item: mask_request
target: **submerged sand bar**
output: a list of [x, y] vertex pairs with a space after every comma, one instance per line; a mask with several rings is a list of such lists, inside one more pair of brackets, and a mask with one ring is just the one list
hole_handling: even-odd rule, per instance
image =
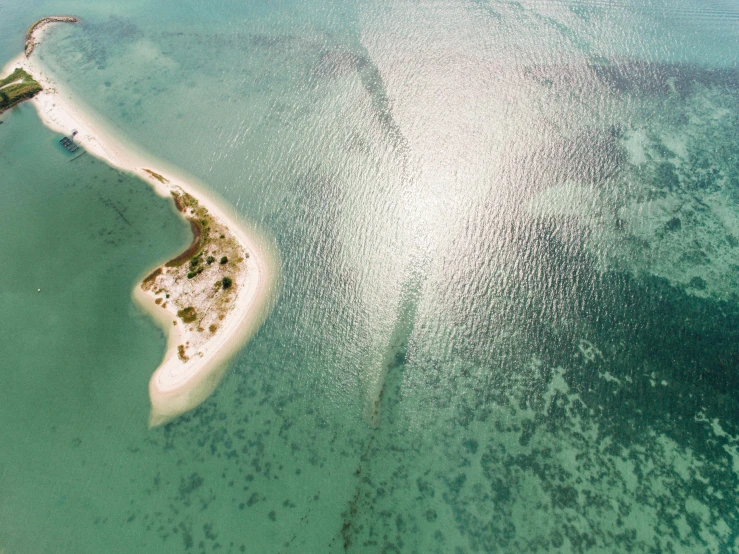
[[134, 301], [154, 318], [166, 331], [169, 340], [164, 358], [149, 382], [151, 405], [150, 426], [160, 425], [195, 407], [210, 395], [222, 378], [229, 360], [261, 326], [270, 308], [274, 289], [275, 265], [272, 253], [258, 235], [241, 223], [214, 199], [189, 179], [180, 178], [171, 171], [162, 171], [162, 164], [126, 145], [112, 133], [106, 132], [100, 121], [81, 108], [48, 77], [40, 63], [21, 54], [4, 68], [2, 75], [7, 75], [20, 66], [40, 83], [44, 90], [30, 100], [43, 122], [54, 131], [67, 134], [73, 129], [79, 130], [75, 140], [91, 154], [116, 167], [136, 174], [149, 183], [161, 195], [173, 198], [181, 214], [189, 220], [194, 231], [193, 245], [181, 255], [149, 271], [146, 277], [134, 287]]

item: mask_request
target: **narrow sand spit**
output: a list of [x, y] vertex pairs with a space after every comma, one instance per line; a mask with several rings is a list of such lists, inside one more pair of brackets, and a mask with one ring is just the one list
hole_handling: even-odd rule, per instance
[[[67, 136], [75, 128], [78, 132], [75, 140], [89, 153], [120, 169], [134, 173], [152, 185], [159, 195], [175, 198], [177, 206], [195, 229], [200, 223], [198, 217], [207, 214], [206, 234], [214, 231], [214, 242], [227, 241], [232, 255], [228, 263], [219, 268], [219, 261], [205, 261], [210, 250], [196, 247], [184, 260], [180, 256], [148, 273], [149, 277], [136, 284], [133, 293], [134, 301], [160, 324], [168, 336], [167, 350], [163, 360], [152, 376], [149, 385], [151, 404], [150, 426], [160, 425], [197, 406], [211, 394], [224, 375], [229, 359], [256, 333], [268, 314], [275, 293], [276, 255], [257, 234], [241, 223], [229, 211], [189, 179], [179, 177], [174, 170], [162, 171], [163, 163], [136, 151], [105, 130], [100, 120], [84, 110], [46, 74], [42, 65], [34, 59], [20, 55], [5, 66], [1, 75], [6, 75], [21, 66], [40, 83], [44, 90], [30, 100], [46, 126]], [[204, 316], [195, 320], [189, 316], [206, 304], [210, 326], [202, 328]], [[215, 271], [227, 272], [232, 281], [228, 287], [213, 282], [212, 276], [221, 276]], [[188, 279], [189, 262], [202, 264], [194, 267], [209, 270]], [[183, 197], [199, 211], [181, 205]], [[199, 254], [200, 258], [195, 262], [188, 258]], [[217, 253], [218, 245], [212, 244], [213, 254]], [[190, 313], [190, 304], [199, 302]]]

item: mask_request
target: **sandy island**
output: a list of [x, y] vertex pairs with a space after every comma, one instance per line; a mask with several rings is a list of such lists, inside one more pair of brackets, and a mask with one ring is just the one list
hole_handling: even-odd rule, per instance
[[[229, 359], [256, 333], [268, 314], [275, 291], [276, 262], [274, 254], [262, 239], [189, 179], [180, 178], [171, 171], [161, 171], [162, 164], [124, 144], [85, 111], [47, 75], [38, 61], [21, 54], [5, 66], [0, 77], [21, 66], [44, 88], [30, 100], [44, 124], [53, 130], [68, 135], [74, 128], [79, 132], [74, 139], [89, 153], [120, 169], [134, 173], [152, 185], [159, 195], [172, 198], [181, 214], [190, 221], [194, 241], [184, 253], [150, 271], [133, 289], [134, 302], [153, 317], [167, 333], [167, 350], [161, 363], [152, 376], [149, 385], [151, 403], [150, 426], [160, 425], [197, 406], [211, 394], [224, 375]], [[30, 38], [35, 45], [49, 25], [43, 25]]]

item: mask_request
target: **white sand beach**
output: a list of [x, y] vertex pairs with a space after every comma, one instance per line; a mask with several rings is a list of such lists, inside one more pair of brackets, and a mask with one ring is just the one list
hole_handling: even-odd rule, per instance
[[[134, 173], [147, 182], [162, 196], [171, 197], [173, 192], [182, 191], [194, 197], [213, 219], [230, 232], [244, 253], [245, 271], [240, 271], [233, 282], [231, 301], [216, 330], [203, 341], [203, 334], [177, 320], [176, 298], [180, 290], [176, 284], [167, 290], [173, 301], [157, 303], [154, 291], [143, 291], [141, 282], [137, 283], [133, 292], [134, 301], [160, 324], [168, 336], [167, 350], [161, 363], [152, 376], [149, 385], [151, 404], [150, 426], [160, 425], [197, 406], [211, 394], [224, 375], [229, 359], [254, 335], [266, 318], [274, 297], [277, 268], [276, 256], [256, 232], [248, 228], [224, 206], [190, 180], [161, 169], [163, 164], [127, 146], [113, 134], [104, 130], [104, 126], [49, 77], [43, 66], [33, 57], [20, 55], [4, 67], [1, 75], [7, 75], [18, 67], [24, 68], [45, 89], [30, 101], [46, 126], [67, 136], [74, 128], [78, 131], [75, 140], [89, 153], [120, 169]], [[178, 345], [196, 344], [197, 348], [186, 357], [178, 356]], [[183, 284], [192, 288], [192, 283], [187, 279]], [[157, 180], [151, 172], [162, 178]]]

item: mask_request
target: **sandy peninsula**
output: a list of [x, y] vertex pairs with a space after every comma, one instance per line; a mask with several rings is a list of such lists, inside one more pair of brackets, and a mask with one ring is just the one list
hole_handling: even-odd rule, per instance
[[[22, 54], [5, 66], [0, 77], [8, 75], [19, 67], [26, 70], [44, 89], [30, 100], [45, 125], [57, 132], [68, 136], [74, 128], [78, 131], [75, 140], [89, 153], [120, 169], [134, 173], [149, 183], [160, 195], [172, 198], [180, 214], [189, 221], [193, 232], [193, 242], [182, 254], [148, 271], [132, 292], [134, 301], [161, 325], [168, 337], [166, 354], [148, 383], [151, 405], [150, 426], [160, 425], [197, 406], [211, 394], [224, 375], [229, 359], [256, 333], [268, 314], [275, 293], [276, 256], [256, 232], [245, 225], [227, 208], [206, 192], [191, 179], [179, 177], [175, 169], [164, 170], [165, 164], [137, 151], [106, 130], [100, 118], [92, 116], [52, 79], [35, 57]], [[38, 33], [33, 33], [34, 44], [38, 42]]]

